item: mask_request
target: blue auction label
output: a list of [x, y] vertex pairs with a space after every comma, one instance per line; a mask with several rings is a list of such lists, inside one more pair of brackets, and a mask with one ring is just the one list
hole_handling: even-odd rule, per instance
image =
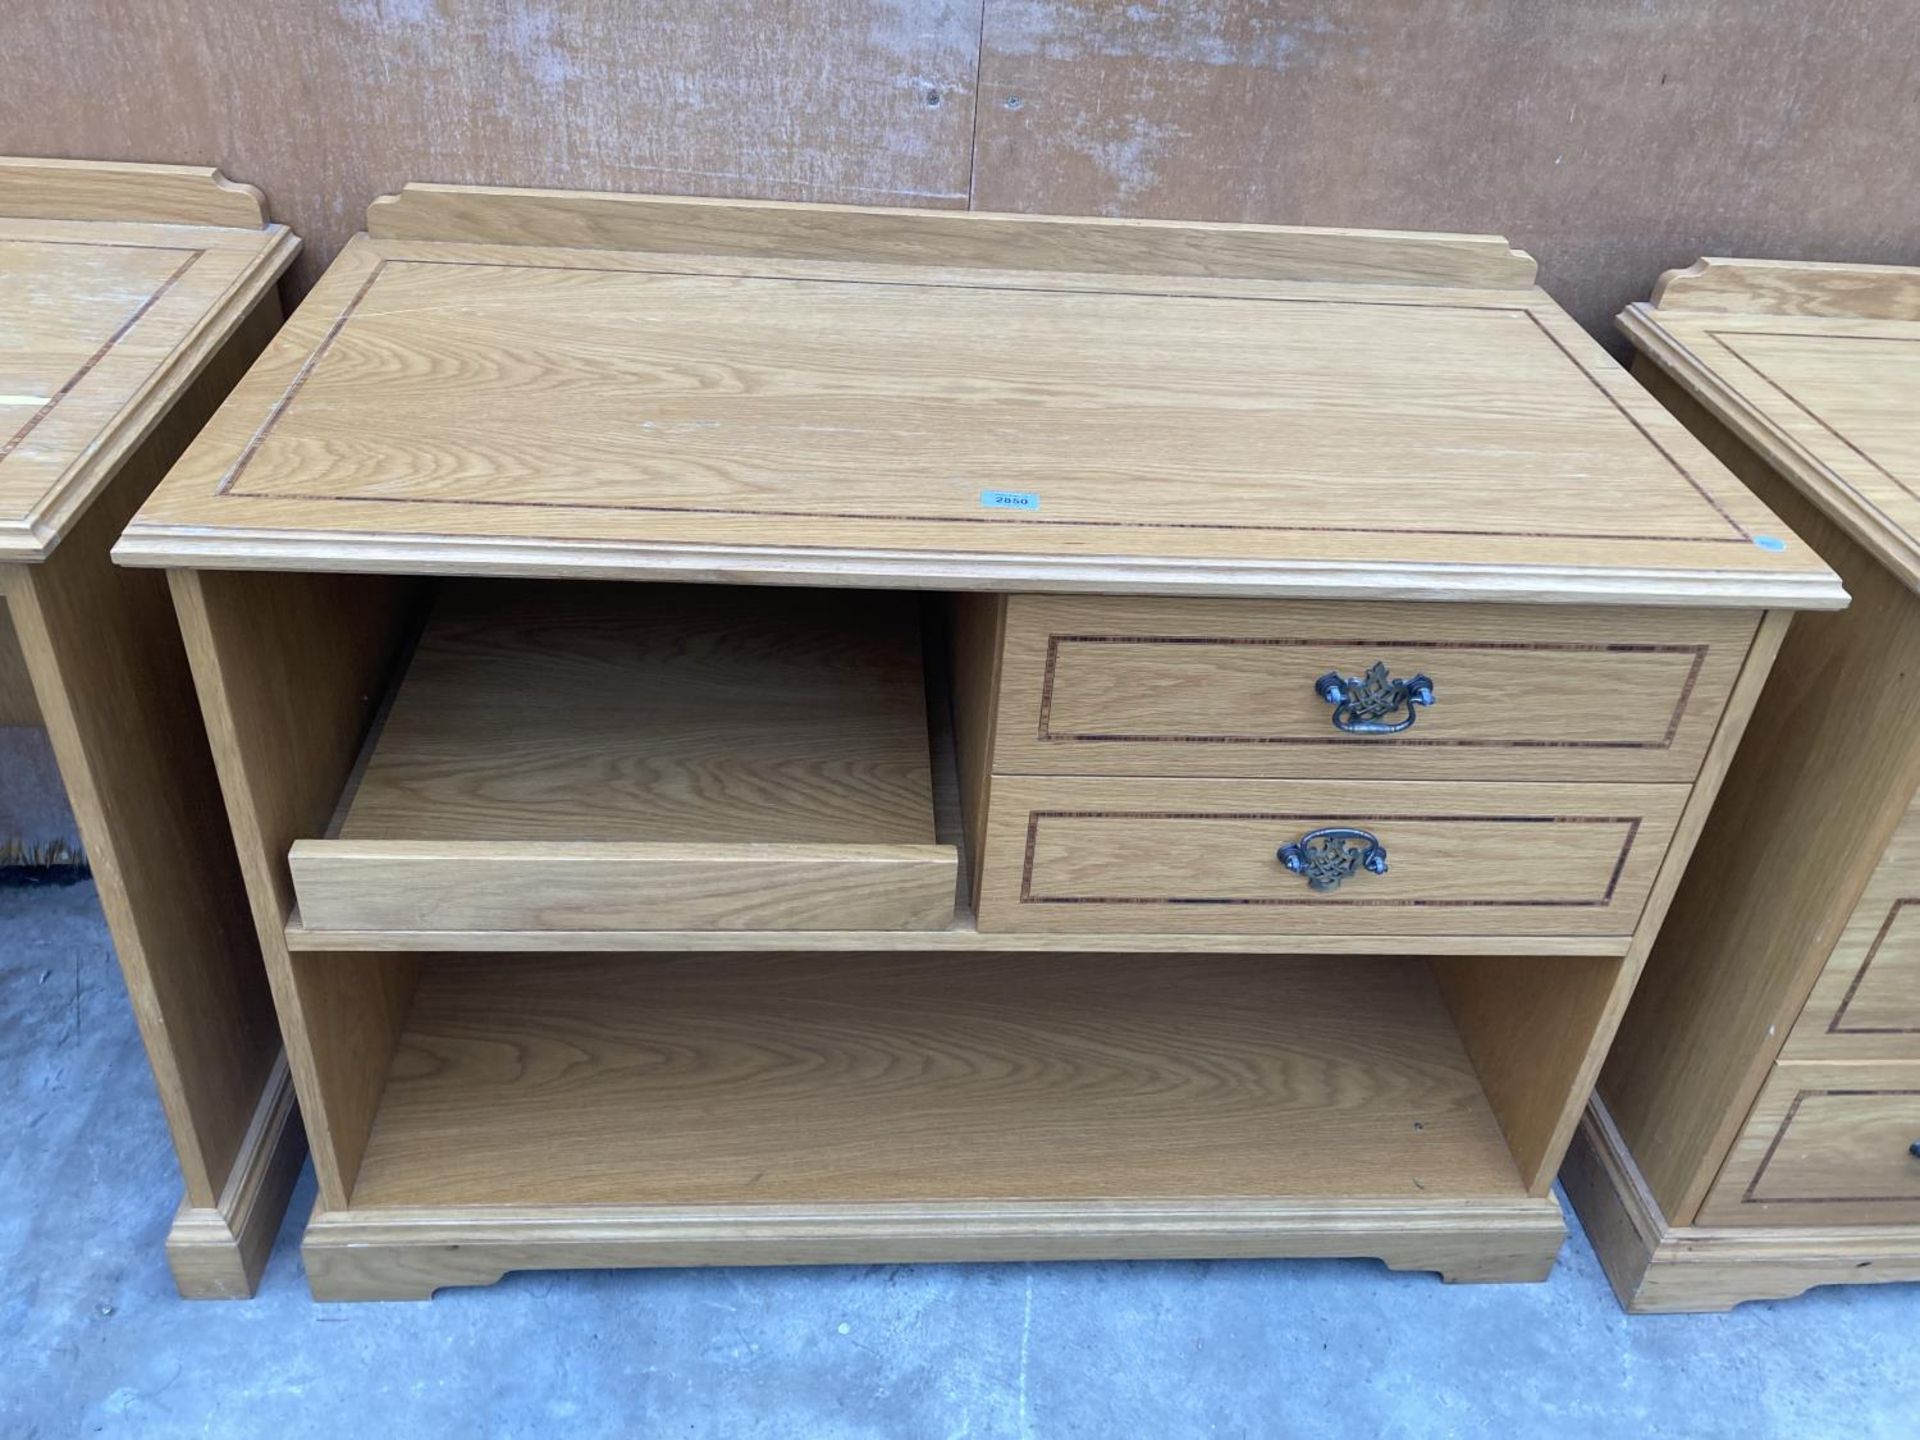
[[1783, 552], [1788, 548], [1786, 542], [1781, 538], [1769, 535], [1757, 535], [1752, 538], [1755, 545], [1764, 550], [1775, 553]]
[[983, 508], [1001, 510], [1037, 511], [1040, 507], [1040, 498], [1036, 493], [989, 490], [981, 492], [980, 501]]

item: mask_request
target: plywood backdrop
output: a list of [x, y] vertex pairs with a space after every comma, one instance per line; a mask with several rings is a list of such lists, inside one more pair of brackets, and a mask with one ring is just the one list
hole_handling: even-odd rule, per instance
[[292, 285], [302, 290], [358, 224], [368, 199], [411, 178], [1026, 210], [1500, 231], [1541, 258], [1544, 284], [1598, 333], [1664, 269], [1710, 253], [1910, 263], [1920, 262], [1920, 5], [1904, 0], [1510, 0], [1189, 0], [361, 0], [68, 0], [0, 6], [0, 152], [205, 162], [266, 188], [273, 209], [311, 242]]

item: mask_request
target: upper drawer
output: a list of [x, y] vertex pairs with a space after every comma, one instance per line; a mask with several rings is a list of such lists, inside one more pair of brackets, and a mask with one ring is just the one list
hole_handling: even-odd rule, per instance
[[1920, 1059], [1920, 804], [1904, 815], [1836, 944], [1790, 1036], [1783, 1058], [1798, 1060]]
[[[1561, 607], [1018, 596], [1009, 601], [994, 757], [996, 771], [1039, 774], [1142, 774], [1271, 777], [1632, 779], [1692, 781], [1757, 627], [1758, 612]], [[1390, 680], [1429, 679], [1434, 703], [1411, 707], [1412, 724], [1391, 733], [1342, 730], [1316, 682], [1330, 674], [1359, 681], [1377, 664]], [[1411, 711], [1388, 694], [1373, 725], [1399, 725]]]

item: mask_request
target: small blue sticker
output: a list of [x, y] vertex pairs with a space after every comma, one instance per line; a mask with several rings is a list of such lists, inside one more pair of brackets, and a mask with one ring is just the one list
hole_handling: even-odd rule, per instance
[[989, 490], [981, 492], [980, 502], [984, 509], [1002, 510], [1037, 511], [1040, 507], [1040, 497], [1035, 493]]
[[1770, 535], [1758, 535], [1753, 538], [1754, 543], [1761, 549], [1778, 554], [1788, 549], [1786, 540]]

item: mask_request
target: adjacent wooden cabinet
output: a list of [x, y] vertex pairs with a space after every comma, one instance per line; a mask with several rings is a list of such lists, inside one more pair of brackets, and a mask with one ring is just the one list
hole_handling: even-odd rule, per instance
[[303, 1249], [317, 1296], [416, 1296], [530, 1267], [1122, 1256], [1361, 1255], [1470, 1281], [1543, 1277], [1565, 1233], [1551, 1188], [1569, 1137], [1793, 612], [1845, 604], [1836, 576], [1532, 285], [1532, 261], [1492, 239], [412, 186], [386, 200], [123, 535], [116, 559], [169, 569], [313, 1148], [320, 1192]]
[[[286, 228], [265, 222], [260, 194], [204, 168], [0, 158], [0, 593], [0, 713], [14, 723], [45, 722], [81, 834], [180, 1160], [186, 1191], [166, 1246], [182, 1294], [221, 1297], [252, 1293], [302, 1158], [300, 1128], [258, 949], [246, 926], [240, 876], [178, 629], [159, 577], [115, 569], [107, 552], [123, 526], [281, 322], [275, 283], [299, 247]], [[51, 1197], [16, 1197], [16, 1203], [61, 1204]]]
[[1644, 383], [1837, 570], [1855, 599], [1849, 611], [1808, 618], [1789, 635], [1606, 1068], [1568, 1169], [1568, 1185], [1622, 1299], [1632, 1310], [1710, 1310], [1830, 1284], [1920, 1278], [1920, 670], [1920, 270], [1708, 259], [1664, 277], [1651, 305], [1634, 305], [1622, 318]]

